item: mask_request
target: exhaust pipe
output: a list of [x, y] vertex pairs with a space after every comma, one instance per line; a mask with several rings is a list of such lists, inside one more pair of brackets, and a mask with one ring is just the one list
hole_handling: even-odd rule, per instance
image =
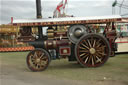
[[[41, 9], [41, 0], [36, 0], [36, 9], [37, 19], [41, 19], [42, 18]], [[43, 33], [42, 26], [39, 26], [38, 29], [39, 39], [38, 40], [44, 39], [43, 38]]]
[[40, 18], [42, 18], [41, 9], [41, 0], [36, 0], [36, 11], [38, 20]]

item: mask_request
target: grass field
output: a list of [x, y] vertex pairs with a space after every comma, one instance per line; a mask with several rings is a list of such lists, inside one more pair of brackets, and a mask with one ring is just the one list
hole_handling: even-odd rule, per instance
[[[114, 56], [116, 57], [109, 58], [109, 59], [102, 67], [94, 68], [83, 68], [78, 64], [75, 62], [68, 62], [68, 60], [67, 59], [55, 60], [51, 61], [50, 66], [45, 71], [41, 72], [39, 72], [40, 75], [55, 76], [53, 77], [60, 78], [69, 79], [81, 81], [105, 81], [122, 82], [127, 85], [128, 85], [128, 54], [122, 54], [118, 55]], [[19, 69], [16, 71], [24, 72], [24, 71], [28, 72], [32, 72], [27, 68], [26, 61], [26, 57], [28, 53], [29, 52], [14, 52], [10, 53], [0, 53], [0, 61], [2, 64], [0, 65], [7, 65], [11, 68]], [[2, 68], [4, 68], [3, 66]]]

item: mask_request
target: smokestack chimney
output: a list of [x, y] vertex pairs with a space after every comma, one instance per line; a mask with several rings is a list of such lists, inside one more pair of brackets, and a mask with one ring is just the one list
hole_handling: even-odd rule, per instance
[[42, 18], [41, 9], [41, 0], [36, 0], [36, 8], [37, 18]]
[[[41, 0], [36, 0], [36, 7], [37, 19], [41, 19], [42, 18], [41, 9]], [[43, 33], [42, 26], [38, 26], [38, 32], [39, 36], [38, 40], [42, 40], [43, 38]]]

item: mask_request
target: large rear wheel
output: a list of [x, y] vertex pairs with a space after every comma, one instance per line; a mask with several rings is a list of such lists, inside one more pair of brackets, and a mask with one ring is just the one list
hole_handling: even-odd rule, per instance
[[41, 71], [45, 70], [48, 66], [50, 61], [50, 55], [46, 50], [42, 49], [36, 49], [32, 51], [28, 54], [26, 61], [29, 69], [32, 71], [36, 72], [37, 71]]
[[110, 53], [110, 47], [108, 42], [106, 38], [103, 36], [99, 34], [96, 34], [93, 33], [89, 34], [84, 35], [86, 36], [81, 37], [79, 41], [77, 43], [75, 47], [75, 53], [77, 61], [84, 67], [98, 67], [102, 65], [108, 60]]

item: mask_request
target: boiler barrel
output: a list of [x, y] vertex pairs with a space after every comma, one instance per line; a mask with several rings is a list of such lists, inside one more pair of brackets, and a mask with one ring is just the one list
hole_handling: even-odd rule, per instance
[[28, 42], [28, 43], [36, 48], [44, 48], [44, 41], [31, 41], [33, 42]]
[[71, 42], [69, 40], [66, 39], [62, 40], [52, 40], [40, 41], [36, 41], [30, 42], [28, 43], [36, 48], [40, 48], [49, 49], [56, 49], [60, 47], [61, 46], [70, 46], [71, 44]]
[[61, 46], [70, 46], [71, 44], [71, 43], [68, 39], [65, 39], [61, 40], [50, 40], [44, 41], [45, 48], [48, 49], [56, 49], [60, 47]]

